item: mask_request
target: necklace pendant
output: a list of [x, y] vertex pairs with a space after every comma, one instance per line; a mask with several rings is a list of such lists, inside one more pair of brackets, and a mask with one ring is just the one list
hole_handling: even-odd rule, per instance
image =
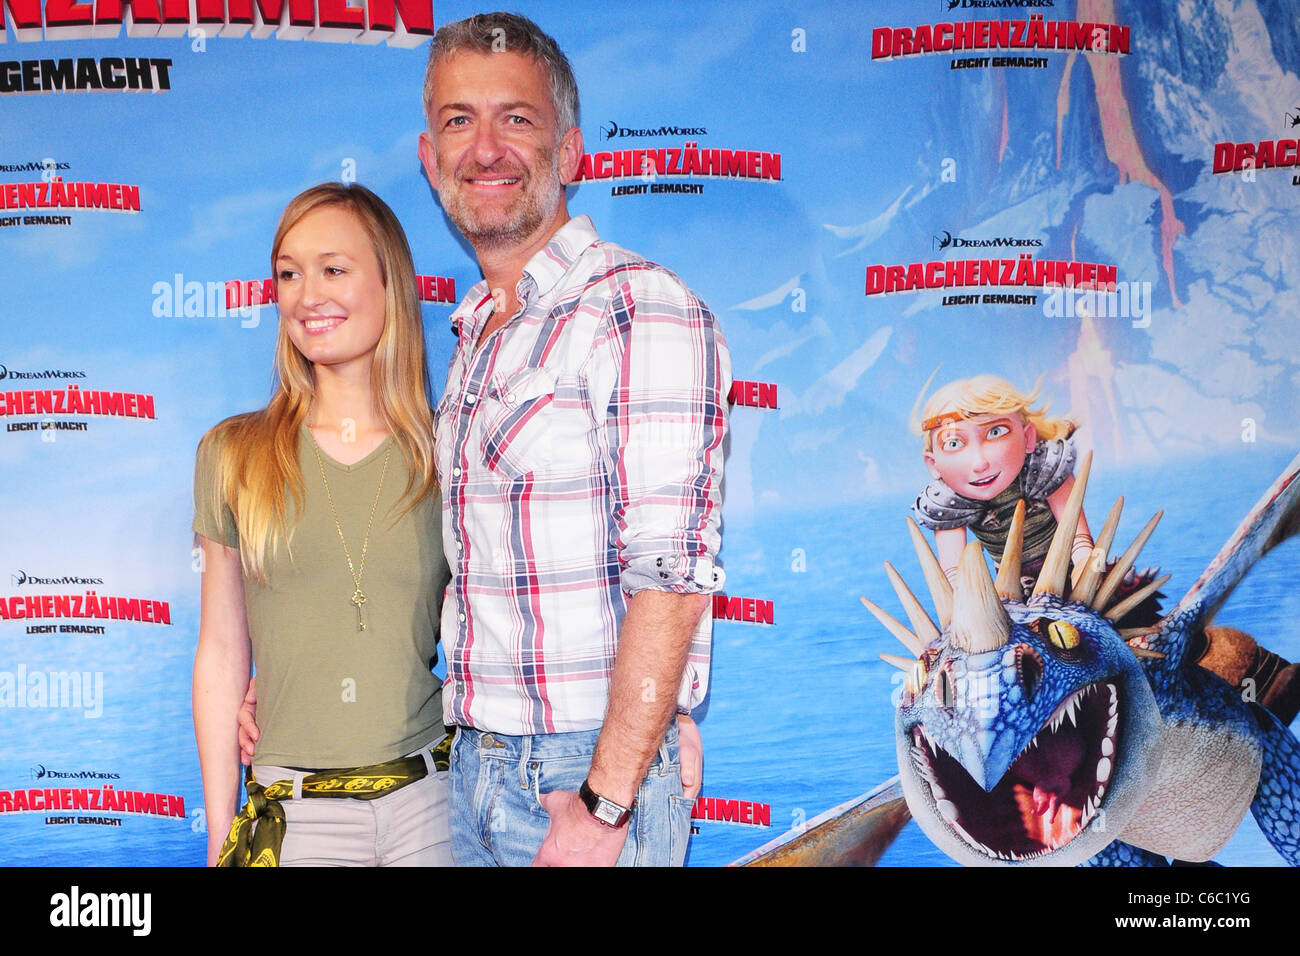
[[365, 631], [365, 624], [362, 615], [362, 608], [366, 601], [366, 597], [363, 591], [358, 587], [354, 592], [350, 600], [357, 607], [358, 621], [358, 631]]

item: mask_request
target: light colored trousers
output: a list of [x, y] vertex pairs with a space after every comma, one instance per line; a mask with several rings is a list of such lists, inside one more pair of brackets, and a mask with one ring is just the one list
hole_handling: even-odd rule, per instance
[[280, 856], [280, 866], [452, 866], [449, 838], [448, 801], [449, 788], [448, 773], [434, 770], [428, 746], [417, 752], [424, 754], [429, 775], [390, 794], [370, 800], [343, 798], [300, 798], [301, 781], [312, 772], [254, 763], [254, 777], [263, 787], [280, 780], [294, 781], [294, 798], [280, 802], [285, 814], [286, 828]]

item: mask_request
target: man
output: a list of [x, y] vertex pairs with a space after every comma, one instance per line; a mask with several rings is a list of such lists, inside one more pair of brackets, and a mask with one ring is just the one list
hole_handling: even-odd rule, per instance
[[452, 848], [458, 864], [681, 864], [691, 813], [678, 776], [676, 713], [686, 714], [706, 693], [711, 621], [704, 611], [724, 575], [712, 564], [718, 548], [729, 357], [712, 313], [671, 273], [598, 237], [588, 217], [569, 218], [565, 194], [583, 155], [576, 84], [566, 58], [552, 39], [523, 16], [485, 14], [442, 27], [434, 39], [423, 93], [428, 129], [420, 138], [419, 155], [446, 213], [474, 248], [485, 279], [470, 291], [451, 318], [459, 339], [436, 420], [444, 543], [453, 574], [441, 623], [448, 670], [444, 693], [445, 723], [461, 727], [452, 755]]

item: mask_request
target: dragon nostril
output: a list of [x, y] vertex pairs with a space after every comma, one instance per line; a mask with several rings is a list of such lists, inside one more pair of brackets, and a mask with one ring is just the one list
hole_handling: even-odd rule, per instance
[[955, 695], [953, 681], [947, 669], [943, 668], [939, 670], [936, 676], [935, 687], [936, 698], [940, 706], [951, 709], [954, 705]]
[[1016, 665], [1020, 682], [1027, 700], [1031, 699], [1041, 680], [1043, 672], [1043, 662], [1036, 650], [1025, 644], [1019, 644], [1017, 648]]

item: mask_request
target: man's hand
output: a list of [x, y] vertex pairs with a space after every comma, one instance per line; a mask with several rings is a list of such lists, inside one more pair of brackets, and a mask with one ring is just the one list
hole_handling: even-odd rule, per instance
[[241, 763], [245, 766], [251, 765], [255, 751], [255, 745], [260, 733], [255, 721], [256, 713], [256, 679], [254, 675], [249, 682], [246, 694], [237, 716], [238, 724], [238, 739], [241, 755]]
[[697, 797], [702, 787], [702, 775], [703, 753], [702, 741], [698, 726], [690, 716], [683, 714], [678, 714], [679, 740], [679, 760], [681, 771], [681, 779], [684, 797], [693, 802]]
[[626, 840], [628, 825], [615, 829], [602, 824], [592, 816], [576, 792], [554, 791], [540, 795], [541, 802], [550, 817], [548, 831], [532, 866], [614, 866]]

